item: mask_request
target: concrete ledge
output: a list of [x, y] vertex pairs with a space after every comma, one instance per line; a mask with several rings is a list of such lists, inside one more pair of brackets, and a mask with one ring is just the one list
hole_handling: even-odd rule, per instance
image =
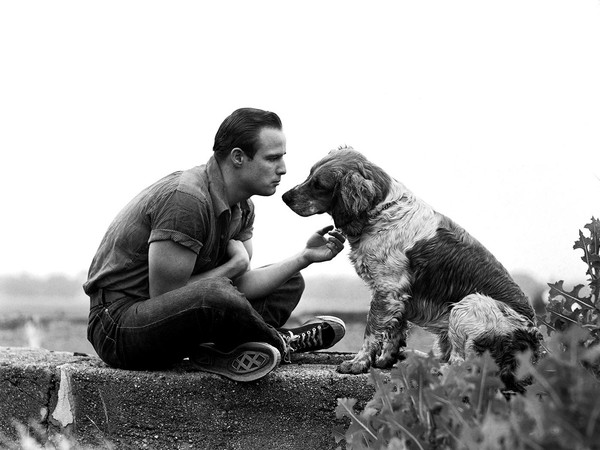
[[337, 447], [332, 434], [334, 427], [345, 423], [335, 417], [336, 399], [344, 397], [358, 398], [360, 407], [373, 396], [374, 390], [368, 382], [368, 375], [343, 375], [336, 372], [336, 367], [342, 360], [350, 358], [351, 354], [323, 353], [296, 355], [291, 364], [282, 366], [263, 379], [250, 383], [236, 383], [215, 375], [195, 371], [185, 362], [172, 370], [155, 372], [117, 370], [108, 367], [96, 356], [41, 350], [0, 347], [0, 434], [14, 435], [13, 421], [25, 424], [33, 422], [52, 430], [72, 432], [82, 444], [97, 444], [107, 440], [119, 448], [143, 448], [180, 449], [184, 448], [269, 449], [325, 449]]

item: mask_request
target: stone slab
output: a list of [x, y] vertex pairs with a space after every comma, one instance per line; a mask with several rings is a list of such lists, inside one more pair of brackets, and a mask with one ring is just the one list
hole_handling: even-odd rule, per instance
[[119, 448], [145, 448], [304, 449], [325, 449], [337, 447], [332, 434], [335, 426], [345, 424], [335, 417], [336, 399], [346, 397], [357, 398], [361, 407], [372, 397], [374, 390], [368, 382], [368, 375], [342, 375], [335, 370], [338, 363], [352, 355], [325, 352], [296, 355], [291, 364], [281, 366], [263, 379], [249, 383], [236, 383], [216, 375], [196, 371], [186, 362], [169, 371], [128, 371], [109, 368], [95, 356], [60, 352], [0, 347], [0, 432], [10, 435], [13, 419], [22, 423], [33, 421], [48, 429], [72, 433], [84, 444], [100, 444], [107, 440]]

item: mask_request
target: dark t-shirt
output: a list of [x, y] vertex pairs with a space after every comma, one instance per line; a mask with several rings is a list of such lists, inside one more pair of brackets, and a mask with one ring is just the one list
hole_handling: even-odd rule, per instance
[[149, 281], [148, 250], [151, 242], [166, 240], [171, 240], [193, 251], [197, 256], [193, 274], [205, 272], [225, 262], [227, 258], [227, 242], [231, 239], [245, 241], [253, 237], [254, 207], [250, 200], [235, 205], [230, 209], [227, 203], [222, 175], [216, 160], [212, 156], [206, 165], [198, 166], [186, 171], [170, 174], [142, 191], [118, 214], [109, 227], [92, 262], [88, 275], [88, 280], [83, 286], [88, 296], [101, 288], [121, 292], [135, 298], [149, 298]]

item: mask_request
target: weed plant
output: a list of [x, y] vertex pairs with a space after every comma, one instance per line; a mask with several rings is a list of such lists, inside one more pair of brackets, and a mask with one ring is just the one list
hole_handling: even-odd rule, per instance
[[545, 357], [533, 366], [527, 353], [519, 357], [519, 377], [532, 376], [532, 383], [523, 395], [501, 394], [502, 384], [497, 374], [497, 367], [488, 353], [453, 366], [442, 366], [431, 353], [426, 359], [412, 355], [387, 373], [371, 370], [371, 378], [376, 393], [361, 412], [355, 410], [355, 399], [338, 399], [337, 416], [350, 418], [350, 426], [334, 430], [337, 443], [344, 441], [347, 449], [430, 450], [444, 449], [491, 450], [551, 449], [577, 450], [600, 449], [600, 385], [599, 376], [600, 345], [599, 299], [600, 289], [600, 221], [593, 219], [586, 227], [590, 235], [581, 232], [573, 248], [584, 251], [582, 259], [587, 266], [588, 284], [575, 286], [572, 290], [565, 289], [563, 281], [551, 284], [546, 314], [538, 318], [547, 333]]

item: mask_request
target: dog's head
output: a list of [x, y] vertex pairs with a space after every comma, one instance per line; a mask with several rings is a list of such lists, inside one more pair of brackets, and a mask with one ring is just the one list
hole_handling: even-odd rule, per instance
[[382, 169], [370, 162], [360, 153], [349, 147], [343, 147], [332, 151], [324, 158], [318, 162], [311, 168], [308, 178], [301, 184], [291, 189], [283, 195], [284, 202], [295, 212], [301, 216], [308, 216], [316, 214], [327, 213], [333, 217], [336, 227], [346, 231], [352, 223], [364, 221], [370, 211], [385, 198], [389, 190], [391, 179]]

